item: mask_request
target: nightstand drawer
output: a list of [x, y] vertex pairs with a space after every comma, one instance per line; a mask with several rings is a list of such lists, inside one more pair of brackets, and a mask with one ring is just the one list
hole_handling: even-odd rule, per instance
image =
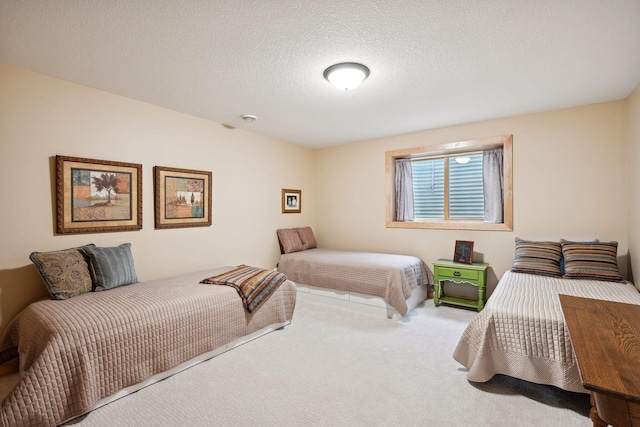
[[482, 272], [475, 270], [471, 270], [451, 268], [447, 268], [440, 267], [437, 269], [438, 277], [441, 279], [445, 277], [450, 277], [454, 279], [478, 280]]

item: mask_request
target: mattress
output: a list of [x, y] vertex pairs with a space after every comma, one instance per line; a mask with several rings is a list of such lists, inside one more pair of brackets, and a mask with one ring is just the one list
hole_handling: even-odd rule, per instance
[[433, 275], [422, 260], [414, 256], [379, 253], [348, 251], [320, 248], [315, 248], [297, 252], [293, 252], [281, 255], [278, 270], [286, 274], [289, 279], [295, 282], [307, 285], [349, 292], [355, 292], [382, 298], [403, 316], [408, 312], [406, 301], [417, 286], [433, 284]]
[[233, 268], [223, 267], [182, 276], [139, 283], [101, 292], [86, 293], [64, 301], [45, 300], [33, 303], [20, 313], [10, 324], [0, 340], [0, 353], [4, 359], [21, 353], [24, 372], [15, 389], [3, 400], [0, 411], [3, 426], [53, 426], [93, 409], [98, 403], [124, 389], [148, 380], [158, 374], [175, 368], [183, 363], [271, 325], [288, 323], [292, 319], [296, 298], [296, 285], [287, 279], [254, 314], [248, 313], [235, 289], [227, 286], [200, 284], [202, 280]]
[[468, 368], [467, 379], [476, 382], [486, 382], [498, 373], [540, 384], [552, 385], [568, 391], [587, 393], [583, 386], [558, 295], [562, 294], [635, 304], [640, 304], [640, 294], [632, 283], [558, 278], [507, 271], [503, 276], [482, 312], [475, 316], [461, 336], [453, 355], [454, 359]]

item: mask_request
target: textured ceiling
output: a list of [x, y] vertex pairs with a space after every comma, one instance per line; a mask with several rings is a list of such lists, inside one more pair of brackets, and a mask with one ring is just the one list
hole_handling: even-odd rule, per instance
[[[0, 0], [0, 61], [49, 75], [305, 146], [322, 147], [457, 124], [626, 98], [640, 82], [640, 0], [418, 0], [414, 1], [272, 0], [216, 1], [206, 0], [123, 0], [101, 1], [73, 0]], [[364, 63], [372, 73], [361, 86], [350, 92], [340, 92], [321, 77], [325, 67], [344, 61]], [[259, 120], [250, 124], [239, 119], [242, 114], [255, 114]]]

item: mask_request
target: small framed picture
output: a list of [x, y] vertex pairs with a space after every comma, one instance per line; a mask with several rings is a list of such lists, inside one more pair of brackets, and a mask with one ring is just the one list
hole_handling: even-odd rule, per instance
[[301, 190], [282, 189], [282, 213], [301, 213]]
[[453, 261], [456, 262], [468, 264], [473, 264], [473, 251], [474, 241], [466, 241], [456, 240]]

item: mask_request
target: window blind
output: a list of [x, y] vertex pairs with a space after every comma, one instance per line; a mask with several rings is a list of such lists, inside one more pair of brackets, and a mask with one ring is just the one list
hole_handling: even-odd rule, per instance
[[449, 158], [449, 219], [484, 219], [483, 168], [483, 154], [464, 155], [470, 158], [469, 162], [465, 164], [458, 163], [453, 156]]
[[421, 160], [412, 162], [415, 219], [431, 219], [444, 218], [444, 159], [434, 159], [432, 160]]
[[469, 162], [462, 164], [456, 161], [454, 157], [434, 159], [418, 160], [412, 162], [413, 184], [415, 212], [415, 219], [445, 219], [445, 161], [448, 161], [449, 185], [449, 215], [447, 219], [484, 219], [484, 210], [482, 153], [463, 155], [470, 158]]

